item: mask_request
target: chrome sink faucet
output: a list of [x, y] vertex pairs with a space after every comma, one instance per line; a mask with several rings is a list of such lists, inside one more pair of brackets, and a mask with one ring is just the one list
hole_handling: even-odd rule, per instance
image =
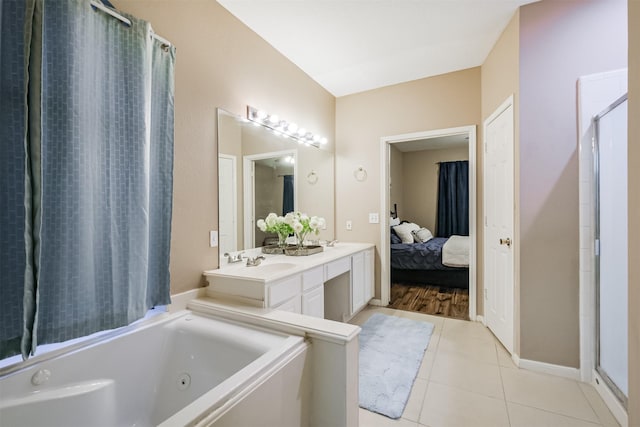
[[228, 258], [228, 263], [236, 263], [242, 261], [243, 257], [242, 258], [243, 252], [240, 252], [236, 254], [225, 253], [222, 255]]
[[263, 261], [265, 258], [265, 257], [261, 255], [254, 258], [248, 257], [247, 259], [246, 266], [256, 266], [260, 265], [262, 259]]

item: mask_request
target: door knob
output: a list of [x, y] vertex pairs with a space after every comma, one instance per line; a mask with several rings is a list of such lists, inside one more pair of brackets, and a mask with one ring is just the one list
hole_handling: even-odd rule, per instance
[[507, 245], [509, 247], [511, 246], [512, 242], [510, 238], [506, 238], [506, 239], [501, 238], [499, 239], [500, 245]]

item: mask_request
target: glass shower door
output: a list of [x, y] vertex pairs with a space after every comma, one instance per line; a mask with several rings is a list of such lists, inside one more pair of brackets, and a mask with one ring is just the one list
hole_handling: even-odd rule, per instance
[[596, 370], [625, 407], [627, 406], [628, 386], [628, 278], [627, 181], [627, 99], [626, 94], [594, 118], [595, 135], [594, 150], [596, 185], [596, 264], [597, 342]]

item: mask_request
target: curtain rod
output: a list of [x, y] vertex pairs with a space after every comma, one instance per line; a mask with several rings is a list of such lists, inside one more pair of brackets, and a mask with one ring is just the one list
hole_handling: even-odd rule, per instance
[[[89, 4], [94, 7], [119, 20], [125, 24], [131, 27], [131, 21], [127, 18], [114, 11], [113, 9], [109, 8], [102, 3], [98, 0], [91, 0]], [[160, 42], [169, 46], [173, 44], [166, 39], [158, 35], [152, 31], [151, 34], [152, 37]]]

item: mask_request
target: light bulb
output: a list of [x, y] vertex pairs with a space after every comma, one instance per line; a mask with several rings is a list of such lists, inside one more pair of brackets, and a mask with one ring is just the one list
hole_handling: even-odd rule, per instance
[[266, 111], [260, 110], [256, 112], [255, 111], [255, 116], [257, 119], [262, 121], [263, 120], [267, 117], [267, 113], [265, 112]]
[[268, 121], [273, 124], [275, 124], [279, 122], [279, 117], [276, 115], [271, 115], [270, 117], [269, 115]]
[[322, 137], [320, 140], [320, 143], [323, 145], [327, 143], [328, 141], [326, 137]]

